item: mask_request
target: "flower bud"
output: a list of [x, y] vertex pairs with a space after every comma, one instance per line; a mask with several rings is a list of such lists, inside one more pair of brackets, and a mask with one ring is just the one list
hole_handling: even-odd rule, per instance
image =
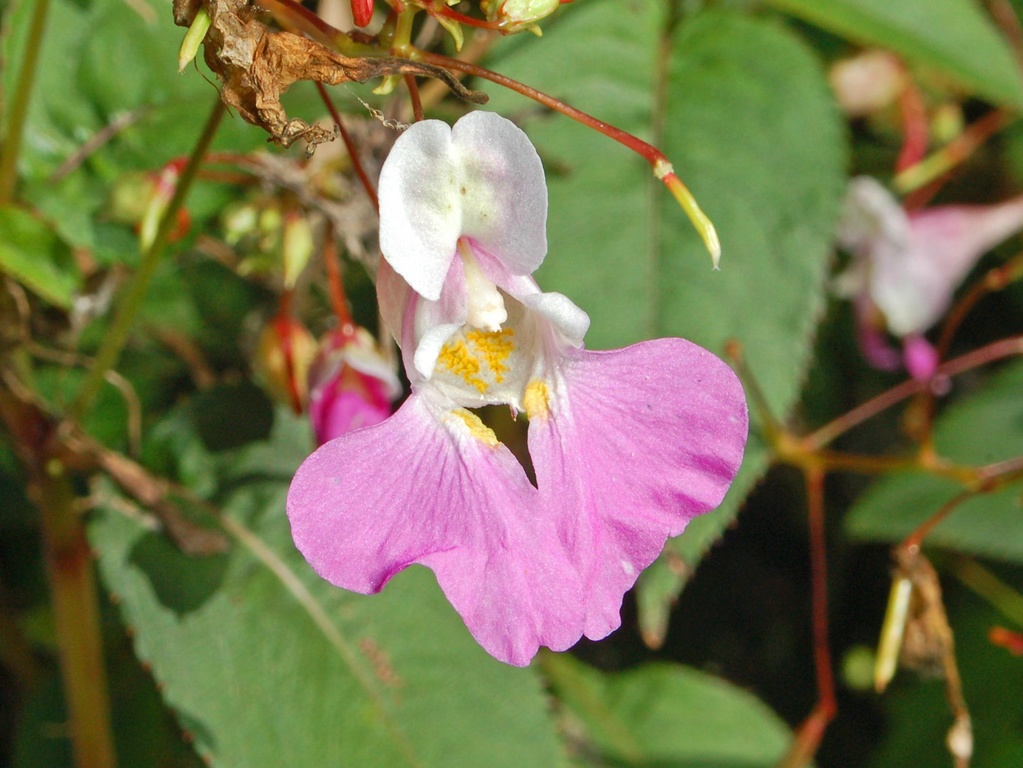
[[308, 376], [310, 364], [316, 353], [316, 343], [309, 331], [298, 321], [289, 316], [278, 315], [265, 326], [260, 335], [256, 352], [255, 365], [267, 389], [274, 398], [289, 405], [297, 415], [303, 412], [308, 393]]
[[481, 7], [489, 20], [498, 22], [503, 33], [510, 34], [527, 29], [539, 33], [539, 28], [534, 26], [537, 22], [553, 13], [563, 0], [482, 0]]
[[224, 209], [220, 216], [223, 238], [229, 245], [236, 246], [244, 239], [252, 236], [256, 233], [259, 223], [260, 212], [255, 203], [247, 201], [233, 204]]
[[[179, 178], [186, 161], [182, 160], [175, 160], [168, 163], [154, 176], [148, 199], [138, 225], [139, 240], [142, 251], [147, 251], [154, 243], [162, 220], [174, 195]], [[178, 208], [175, 227], [168, 237], [169, 242], [173, 242], [183, 237], [188, 230], [191, 222], [187, 210]]]
[[829, 73], [829, 78], [837, 100], [843, 112], [850, 117], [861, 117], [878, 111], [894, 103], [905, 84], [906, 73], [897, 57], [887, 51], [870, 50], [840, 61], [833, 65]]
[[112, 186], [104, 215], [110, 220], [121, 224], [136, 225], [142, 218], [154, 189], [155, 183], [150, 174], [140, 171], [126, 173], [119, 176]]
[[990, 642], [1007, 650], [1014, 655], [1023, 656], [1023, 633], [1006, 629], [1002, 627], [996, 626], [990, 629], [988, 637]]
[[371, 334], [363, 328], [354, 329], [348, 326], [330, 332], [321, 341], [317, 355], [309, 370], [309, 415], [319, 446], [347, 432], [382, 422], [393, 412], [392, 404], [401, 392], [401, 385], [392, 367], [380, 353]]
[[182, 72], [185, 68], [196, 56], [200, 46], [203, 42], [211, 25], [211, 19], [204, 7], [199, 7], [179, 49], [178, 71]]
[[365, 27], [371, 22], [373, 13], [373, 0], [351, 0], [351, 8], [354, 24], [359, 27]]
[[284, 284], [287, 289], [293, 288], [299, 276], [305, 268], [315, 249], [312, 229], [308, 220], [305, 216], [290, 210], [284, 217], [282, 233], [282, 251], [284, 278]]

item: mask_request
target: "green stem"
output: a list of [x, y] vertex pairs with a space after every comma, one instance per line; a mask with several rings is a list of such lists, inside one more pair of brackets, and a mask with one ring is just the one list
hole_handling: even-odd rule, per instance
[[115, 768], [117, 763], [110, 722], [110, 708], [103, 654], [98, 594], [90, 551], [81, 519], [75, 508], [76, 496], [58, 460], [51, 459], [38, 468], [33, 479], [33, 495], [40, 510], [46, 562], [52, 597], [53, 608], [75, 763], [78, 768]]
[[29, 106], [48, 10], [49, 0], [34, 0], [34, 7], [24, 54], [12, 103], [2, 153], [0, 153], [0, 205], [9, 204], [13, 198], [17, 182], [17, 161], [22, 137]]
[[215, 136], [226, 108], [218, 97], [200, 137], [179, 179], [173, 196], [162, 218], [155, 238], [150, 248], [143, 253], [141, 262], [127, 291], [119, 303], [113, 323], [107, 330], [94, 361], [78, 394], [68, 411], [68, 418], [73, 421], [79, 421], [99, 392], [107, 372], [114, 366], [122, 350], [169, 238], [171, 232], [176, 225], [177, 215]]
[[957, 554], [953, 559], [952, 573], [962, 583], [985, 600], [1003, 615], [1023, 627], [1023, 595], [975, 560]]

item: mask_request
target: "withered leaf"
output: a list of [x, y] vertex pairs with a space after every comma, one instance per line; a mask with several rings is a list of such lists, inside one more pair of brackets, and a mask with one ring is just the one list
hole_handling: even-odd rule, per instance
[[235, 108], [245, 120], [266, 130], [275, 143], [287, 147], [300, 138], [311, 146], [333, 140], [335, 133], [321, 126], [312, 125], [298, 118], [289, 118], [280, 101], [281, 96], [295, 81], [306, 80], [332, 85], [347, 82], [363, 82], [376, 77], [399, 74], [413, 74], [441, 79], [461, 98], [476, 103], [486, 103], [487, 95], [466, 89], [447, 71], [434, 66], [394, 57], [349, 57], [336, 52], [316, 41], [288, 31], [271, 31], [259, 17], [259, 10], [243, 0], [174, 0], [175, 22], [182, 26], [189, 26], [201, 4], [211, 17], [211, 25], [204, 42], [204, 60], [222, 83], [221, 96], [225, 104]]

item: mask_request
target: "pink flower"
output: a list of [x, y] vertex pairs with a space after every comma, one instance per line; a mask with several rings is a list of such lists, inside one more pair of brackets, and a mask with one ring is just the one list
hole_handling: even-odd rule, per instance
[[348, 326], [332, 331], [321, 341], [320, 348], [309, 370], [309, 415], [319, 446], [352, 430], [379, 424], [391, 415], [393, 402], [401, 395], [401, 385], [391, 366], [378, 352], [372, 336], [365, 329]]
[[[381, 311], [400, 344], [413, 393], [393, 417], [374, 427], [349, 433], [320, 447], [298, 470], [289, 492], [288, 511], [296, 544], [316, 571], [337, 586], [364, 593], [378, 592], [393, 574], [416, 562], [429, 568], [477, 641], [498, 660], [525, 666], [541, 645], [566, 650], [583, 635], [598, 640], [619, 626], [622, 597], [671, 536], [679, 535], [693, 517], [717, 507], [740, 465], [747, 432], [747, 413], [742, 388], [730, 368], [707, 351], [682, 339], [661, 339], [610, 352], [585, 352], [582, 342], [589, 317], [563, 294], [541, 292], [531, 275], [545, 257], [547, 196], [541, 162], [523, 132], [494, 113], [474, 112], [450, 127], [440, 121], [417, 122], [397, 141], [380, 175], [382, 265], [377, 280]], [[537, 484], [471, 408], [500, 403], [529, 418], [528, 446]]]
[[938, 361], [923, 336], [948, 310], [957, 287], [986, 252], [1023, 227], [1023, 195], [992, 206], [939, 206], [907, 214], [887, 189], [872, 177], [860, 176], [851, 181], [844, 215], [838, 230], [838, 243], [855, 258], [849, 269], [837, 279], [839, 292], [855, 299], [860, 327], [862, 348], [870, 361], [882, 369], [893, 369], [899, 366], [899, 354], [888, 345], [881, 332], [885, 329], [905, 342], [903, 360], [914, 376], [927, 378]]

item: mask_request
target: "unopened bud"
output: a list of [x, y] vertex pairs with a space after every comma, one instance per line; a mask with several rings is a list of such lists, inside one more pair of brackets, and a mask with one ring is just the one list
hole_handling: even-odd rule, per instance
[[938, 145], [942, 145], [954, 140], [962, 135], [966, 126], [966, 122], [962, 107], [959, 103], [949, 102], [936, 107], [931, 118], [930, 130], [934, 143]]
[[299, 322], [293, 318], [279, 315], [266, 325], [260, 335], [257, 347], [255, 365], [271, 395], [290, 406], [295, 413], [302, 413], [307, 399], [309, 366], [316, 353], [316, 343], [309, 331]]
[[878, 111], [894, 103], [905, 83], [906, 74], [897, 57], [887, 51], [871, 50], [837, 62], [830, 70], [829, 78], [839, 105], [844, 113], [852, 117], [861, 117]]
[[106, 218], [117, 223], [134, 225], [139, 223], [145, 213], [155, 187], [155, 181], [150, 174], [141, 171], [122, 174], [113, 184], [107, 203], [105, 214]]
[[535, 26], [537, 22], [553, 13], [563, 0], [482, 0], [481, 7], [489, 20], [498, 22], [502, 32], [509, 34], [524, 30], [528, 30], [540, 34], [539, 27]]
[[[148, 251], [155, 241], [162, 220], [174, 195], [180, 175], [185, 161], [176, 160], [167, 163], [157, 175], [150, 189], [150, 194], [139, 223], [139, 235], [140, 247], [143, 252]], [[169, 241], [175, 241], [186, 233], [190, 225], [190, 218], [185, 208], [178, 208], [176, 227], [168, 236]]]
[[188, 64], [194, 59], [211, 25], [211, 19], [205, 9], [200, 6], [183, 40], [179, 51], [178, 62], [179, 72], [183, 71]]
[[388, 95], [394, 91], [402, 81], [402, 76], [398, 75], [387, 75], [381, 78], [380, 83], [371, 92], [376, 95], [383, 96]]
[[245, 238], [254, 234], [259, 224], [259, 209], [251, 202], [242, 202], [228, 207], [221, 215], [221, 222], [224, 239], [230, 245], [236, 245]]
[[282, 235], [282, 252], [285, 289], [293, 288], [299, 276], [305, 268], [315, 249], [312, 230], [307, 217], [292, 211], [285, 214]]
[[359, 27], [365, 27], [371, 22], [373, 14], [373, 0], [351, 0], [351, 8], [354, 24]]
[[989, 638], [990, 642], [1006, 649], [1015, 655], [1019, 656], [1023, 656], [1023, 633], [996, 626], [989, 629]]
[[381, 355], [371, 334], [364, 329], [348, 326], [328, 333], [321, 342], [318, 353], [309, 370], [309, 415], [318, 443], [322, 444], [350, 431], [380, 423], [392, 413], [392, 404], [401, 393], [401, 385], [394, 370], [394, 366]]
[[905, 633], [913, 590], [912, 580], [903, 575], [897, 575], [892, 585], [876, 658], [874, 677], [875, 690], [880, 693], [886, 689], [896, 671]]

